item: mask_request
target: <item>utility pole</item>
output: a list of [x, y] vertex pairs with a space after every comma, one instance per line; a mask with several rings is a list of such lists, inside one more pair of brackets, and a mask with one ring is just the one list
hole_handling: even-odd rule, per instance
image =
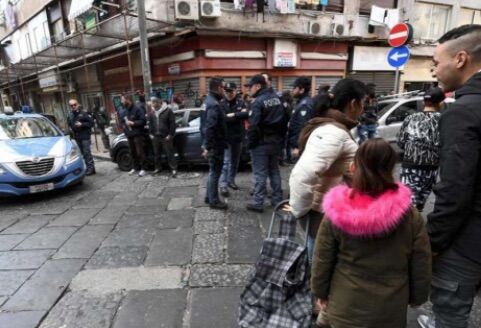
[[140, 38], [140, 48], [142, 65], [143, 77], [144, 93], [147, 101], [150, 98], [152, 89], [152, 81], [150, 65], [150, 61], [149, 48], [146, 27], [146, 19], [145, 4], [145, 0], [137, 0], [138, 16], [138, 22]]

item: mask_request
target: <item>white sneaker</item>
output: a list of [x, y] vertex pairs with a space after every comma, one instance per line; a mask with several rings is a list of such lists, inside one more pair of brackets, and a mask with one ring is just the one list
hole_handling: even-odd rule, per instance
[[144, 177], [146, 174], [147, 173], [143, 170], [141, 170], [138, 174], [139, 177]]
[[131, 171], [130, 170], [128, 174], [131, 175], [135, 174], [136, 172], [135, 168], [134, 170], [133, 168]]
[[418, 324], [423, 328], [435, 328], [435, 321], [433, 316], [423, 315], [419, 315], [417, 319]]

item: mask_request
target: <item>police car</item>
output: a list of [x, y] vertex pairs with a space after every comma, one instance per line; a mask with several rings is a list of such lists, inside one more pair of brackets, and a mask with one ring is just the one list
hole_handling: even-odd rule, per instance
[[62, 133], [50, 120], [39, 114], [26, 114], [19, 112], [14, 113], [11, 109], [5, 108], [6, 114], [0, 114], [0, 196], [16, 196], [37, 193], [62, 188], [82, 182], [85, 175], [85, 166], [83, 158], [76, 143]]

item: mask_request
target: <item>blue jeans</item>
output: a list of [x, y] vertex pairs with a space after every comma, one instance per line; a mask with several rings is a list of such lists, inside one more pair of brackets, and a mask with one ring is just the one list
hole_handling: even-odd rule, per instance
[[252, 168], [255, 181], [255, 188], [252, 205], [259, 207], [263, 207], [265, 197], [267, 189], [267, 178], [269, 178], [271, 186], [272, 192], [271, 204], [274, 206], [283, 200], [282, 187], [279, 165], [279, 161], [282, 145], [261, 145], [251, 150]]
[[221, 175], [222, 169], [223, 164], [224, 150], [216, 150], [210, 155], [208, 160], [209, 164], [209, 171], [207, 185], [207, 200], [209, 204], [217, 203], [220, 201], [218, 188], [219, 186], [219, 180]]
[[84, 160], [86, 164], [87, 171], [91, 171], [95, 170], [94, 161], [91, 152], [91, 140], [87, 139], [77, 139], [76, 141], [83, 156]]
[[226, 188], [229, 183], [235, 183], [235, 179], [237, 172], [240, 159], [241, 151], [241, 142], [233, 142], [228, 144], [228, 148], [225, 150], [221, 177], [220, 178], [220, 188]]
[[377, 124], [362, 124], [364, 125], [360, 125], [357, 127], [359, 138], [359, 142], [360, 144], [366, 140], [369, 139], [376, 137], [377, 133]]

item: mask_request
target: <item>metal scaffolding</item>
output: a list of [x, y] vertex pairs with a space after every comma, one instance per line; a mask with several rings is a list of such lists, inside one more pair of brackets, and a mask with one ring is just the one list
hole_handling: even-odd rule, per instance
[[[131, 92], [134, 90], [134, 83], [131, 58], [132, 46], [139, 38], [139, 26], [138, 17], [135, 13], [124, 11], [86, 29], [82, 30], [68, 36], [62, 40], [54, 42], [44, 49], [26, 58], [14, 63], [9, 64], [0, 69], [0, 91], [16, 88], [20, 87], [21, 99], [26, 99], [24, 85], [37, 81], [41, 78], [58, 76], [76, 70], [84, 68], [87, 87], [90, 91], [90, 81], [87, 66], [92, 65], [121, 56], [127, 55], [129, 67]], [[175, 23], [147, 18], [145, 24], [149, 37], [154, 38], [176, 31]], [[60, 80], [59, 89], [63, 100], [65, 99], [64, 88]], [[31, 38], [27, 38], [29, 46], [32, 50]], [[65, 100], [62, 106], [66, 106]]]

